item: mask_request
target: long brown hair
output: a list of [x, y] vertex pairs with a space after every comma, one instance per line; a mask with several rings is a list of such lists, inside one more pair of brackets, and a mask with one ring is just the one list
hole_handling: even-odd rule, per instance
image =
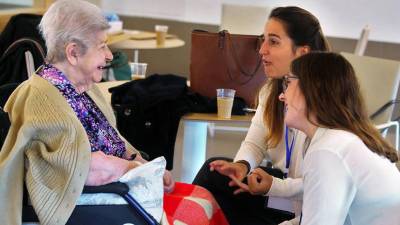
[[[268, 19], [275, 19], [281, 22], [289, 38], [292, 40], [293, 44], [292, 48], [294, 53], [297, 46], [308, 46], [311, 51], [329, 51], [330, 49], [329, 45], [322, 32], [318, 19], [309, 12], [301, 8], [293, 6], [287, 7], [280, 7], [273, 9]], [[266, 141], [269, 147], [275, 147], [281, 140], [283, 132], [284, 111], [284, 107], [283, 103], [279, 101], [278, 97], [282, 90], [281, 86], [282, 82], [280, 79], [270, 79], [266, 85], [269, 94], [266, 99], [264, 115], [264, 123], [265, 121], [267, 131], [266, 136]]]
[[370, 150], [389, 159], [390, 161], [394, 162], [398, 161], [398, 155], [395, 149], [388, 143], [384, 139], [369, 119], [360, 90], [359, 84], [353, 68], [349, 62], [341, 55], [334, 53], [315, 52], [307, 54], [296, 59], [292, 62], [291, 69], [292, 73], [299, 77], [299, 86], [305, 97], [307, 112], [307, 116], [309, 119], [311, 111], [316, 117], [318, 126], [349, 131], [358, 136]]

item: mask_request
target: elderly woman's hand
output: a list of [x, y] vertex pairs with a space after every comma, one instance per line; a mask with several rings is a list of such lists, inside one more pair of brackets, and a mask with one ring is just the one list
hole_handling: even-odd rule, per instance
[[166, 193], [170, 193], [174, 190], [175, 182], [170, 171], [167, 170], [166, 169], [163, 177], [164, 189], [165, 194]]
[[94, 186], [102, 185], [117, 181], [123, 175], [130, 170], [140, 165], [137, 161], [130, 161], [117, 157], [105, 154], [101, 151], [91, 152], [90, 169], [85, 185]]

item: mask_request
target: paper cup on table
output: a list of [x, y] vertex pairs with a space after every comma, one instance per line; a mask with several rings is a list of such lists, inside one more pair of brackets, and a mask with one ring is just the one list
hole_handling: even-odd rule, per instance
[[155, 26], [156, 38], [156, 42], [158, 46], [164, 46], [165, 44], [166, 37], [168, 30], [168, 26], [162, 25], [157, 25]]
[[143, 79], [145, 78], [146, 71], [147, 67], [147, 63], [130, 63], [131, 71], [132, 72], [131, 77], [132, 80]]
[[220, 118], [227, 119], [231, 118], [231, 114], [232, 110], [233, 102], [235, 94], [235, 90], [231, 89], [217, 89], [217, 99], [218, 113], [218, 117]]

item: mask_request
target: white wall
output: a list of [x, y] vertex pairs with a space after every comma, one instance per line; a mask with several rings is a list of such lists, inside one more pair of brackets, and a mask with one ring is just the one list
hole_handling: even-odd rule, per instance
[[143, 17], [149, 17], [163, 19], [206, 24], [212, 24], [219, 25], [221, 18], [221, 6], [222, 8], [221, 0], [144, 0], [102, 0], [102, 7], [106, 10], [113, 11], [122, 15], [128, 15]]
[[263, 6], [269, 8], [286, 5], [296, 5], [304, 8], [310, 11], [319, 18], [324, 31], [327, 36], [337, 37], [352, 38], [358, 39], [362, 29], [367, 23], [371, 27], [370, 40], [396, 43], [400, 43], [400, 0], [394, 0], [373, 1], [369, 0], [305, 0], [301, 1], [289, 0], [187, 0], [117, 0], [103, 0], [103, 8], [125, 15], [151, 17], [198, 23], [217, 25], [221, 23], [221, 4], [242, 4], [259, 6]]
[[[400, 43], [400, 0], [383, 0], [379, 1], [361, 0], [305, 0], [301, 1], [289, 0], [249, 0], [246, 4], [270, 6], [274, 7], [278, 6], [295, 5], [302, 7], [308, 10], [318, 17], [325, 33], [328, 36], [348, 38], [354, 38], [358, 39], [363, 27], [368, 24], [371, 28], [369, 39], [378, 41]], [[222, 0], [223, 3], [234, 4], [243, 4], [244, 1], [236, 0]]]

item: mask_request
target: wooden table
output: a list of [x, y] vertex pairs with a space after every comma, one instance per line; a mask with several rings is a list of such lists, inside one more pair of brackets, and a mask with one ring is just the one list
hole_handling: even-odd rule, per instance
[[129, 49], [133, 50], [133, 56], [134, 62], [139, 62], [139, 50], [144, 49], [161, 49], [174, 48], [184, 46], [185, 42], [174, 35], [168, 34], [164, 45], [161, 46], [156, 44], [155, 34], [154, 32], [150, 32], [134, 30], [124, 30], [124, 33], [116, 35], [109, 36], [107, 42], [111, 49]]
[[[179, 181], [184, 182], [191, 183], [201, 167], [206, 160], [206, 146], [209, 126], [211, 129], [237, 131], [247, 132], [249, 125], [250, 127], [251, 120], [254, 114], [249, 114], [241, 116], [234, 115], [229, 119], [222, 119], [217, 117], [217, 114], [190, 113], [182, 117], [183, 127], [184, 125], [183, 136], [182, 156], [181, 167], [181, 173], [178, 179]], [[219, 123], [229, 123], [229, 126], [214, 126]], [[242, 126], [236, 126], [240, 123]], [[248, 126], [244, 128], [243, 124]], [[214, 131], [210, 131], [211, 135]]]

